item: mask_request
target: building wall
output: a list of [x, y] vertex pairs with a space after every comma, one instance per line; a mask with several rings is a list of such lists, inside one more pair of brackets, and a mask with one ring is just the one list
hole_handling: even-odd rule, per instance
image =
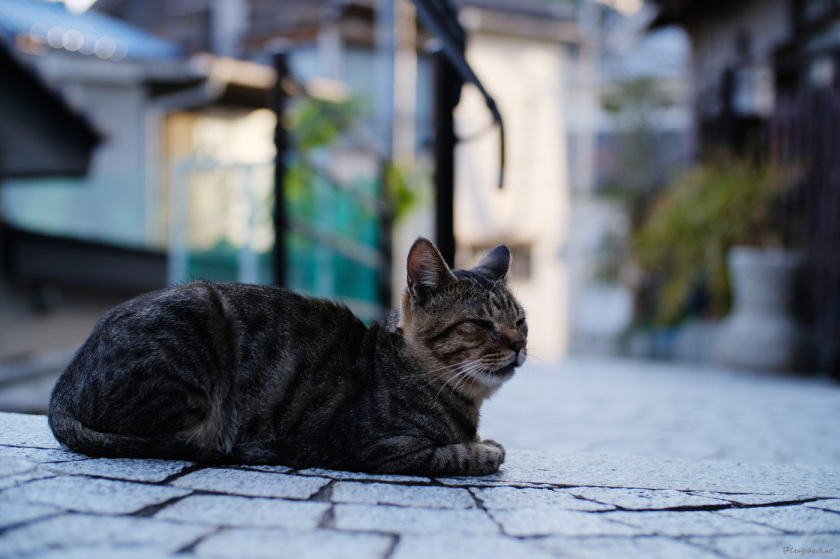
[[474, 138], [459, 142], [456, 153], [455, 225], [458, 248], [456, 263], [460, 268], [474, 265], [486, 249], [503, 243], [514, 248], [514, 268], [512, 286], [529, 314], [529, 347], [534, 358], [551, 359], [565, 355], [568, 341], [567, 269], [561, 256], [567, 231], [568, 193], [562, 86], [565, 49], [558, 43], [479, 30], [468, 38], [467, 59], [497, 102], [505, 120], [507, 152], [504, 189], [498, 189], [499, 163], [499, 138], [483, 99], [474, 87], [465, 87], [456, 115], [456, 134], [461, 138]]
[[[117, 64], [95, 60], [89, 61], [50, 53], [34, 60], [44, 80], [62, 91], [66, 99], [82, 113], [103, 136], [103, 140], [93, 154], [89, 175], [81, 178], [10, 179], [4, 182], [0, 194], [0, 203], [6, 223], [22, 229], [56, 236], [134, 248], [162, 248], [165, 237], [162, 231], [150, 228], [150, 211], [160, 212], [160, 207], [150, 208], [145, 173], [145, 88], [138, 82], [129, 62]], [[62, 351], [68, 359], [89, 333], [95, 323], [105, 310], [134, 294], [131, 290], [113, 293], [90, 286], [44, 285], [12, 285], [3, 283], [0, 287], [0, 371], [5, 361]]]
[[[606, 14], [600, 28], [589, 22], [588, 42], [584, 44], [569, 73], [569, 100], [566, 105], [568, 113], [571, 173], [573, 178], [567, 254], [570, 270], [571, 351], [585, 353], [616, 353], [624, 350], [623, 340], [633, 322], [632, 268], [626, 265], [627, 249], [633, 219], [628, 201], [648, 195], [668, 184], [673, 173], [691, 160], [693, 127], [689, 74], [690, 47], [687, 33], [675, 27], [647, 30], [655, 11], [649, 4], [629, 18], [614, 12]], [[618, 202], [617, 193], [625, 202]]]
[[793, 32], [790, 4], [787, 0], [754, 0], [732, 4], [727, 14], [707, 19], [698, 18], [685, 25], [692, 43], [691, 66], [695, 103], [701, 115], [714, 116], [722, 109], [720, 105], [721, 78], [728, 68], [746, 64], [771, 64], [774, 49], [791, 37]]
[[[162, 249], [165, 241], [160, 205], [152, 207], [146, 180], [145, 88], [130, 69], [131, 63], [121, 62], [119, 67], [109, 62], [72, 59], [60, 54], [51, 54], [35, 59], [42, 77], [60, 90], [103, 136], [103, 140], [94, 152], [88, 176], [79, 178], [10, 179], [4, 182], [0, 191], [0, 203], [5, 221], [10, 225], [26, 230], [55, 236], [133, 248]], [[95, 323], [107, 309], [137, 293], [119, 286], [104, 290], [97, 286], [44, 284], [40, 281], [30, 285], [0, 282], [0, 375], [19, 364], [35, 379], [46, 373], [57, 372], [89, 334]], [[21, 408], [13, 407], [5, 396], [0, 399], [2, 409], [18, 411], [46, 411], [28, 404], [28, 392], [22, 388]], [[42, 389], [47, 390], [51, 377], [45, 377]], [[43, 366], [39, 356], [52, 356]]]
[[104, 242], [132, 247], [161, 247], [164, 239], [160, 231], [149, 231], [150, 224], [156, 223], [149, 214], [160, 208], [150, 208], [145, 173], [145, 109], [147, 101], [145, 88], [122, 62], [122, 67], [107, 62], [73, 60], [59, 54], [41, 57], [35, 60], [45, 80], [62, 90], [67, 97], [105, 138], [93, 154], [89, 176], [82, 178], [19, 179], [6, 181], [2, 191], [2, 203], [5, 219], [11, 224], [26, 229], [87, 240]]

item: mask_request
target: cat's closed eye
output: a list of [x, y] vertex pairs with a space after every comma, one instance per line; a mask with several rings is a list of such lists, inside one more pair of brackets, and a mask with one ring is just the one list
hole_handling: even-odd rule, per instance
[[491, 331], [495, 331], [495, 327], [494, 323], [488, 320], [478, 319], [471, 319], [470, 322], [477, 327]]

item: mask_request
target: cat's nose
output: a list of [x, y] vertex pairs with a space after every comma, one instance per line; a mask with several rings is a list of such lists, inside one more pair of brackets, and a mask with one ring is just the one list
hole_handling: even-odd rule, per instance
[[508, 347], [515, 352], [518, 353], [524, 348], [526, 344], [525, 340], [521, 334], [517, 333], [510, 337]]

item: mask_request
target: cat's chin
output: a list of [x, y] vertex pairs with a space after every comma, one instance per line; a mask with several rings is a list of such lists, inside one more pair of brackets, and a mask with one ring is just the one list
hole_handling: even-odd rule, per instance
[[493, 387], [497, 387], [511, 378], [515, 372], [516, 364], [512, 363], [494, 370], [482, 372], [480, 380], [484, 384]]

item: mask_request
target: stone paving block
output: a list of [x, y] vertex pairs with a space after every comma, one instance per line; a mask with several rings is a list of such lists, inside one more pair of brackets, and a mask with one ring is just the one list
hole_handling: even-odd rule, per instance
[[226, 494], [262, 497], [277, 497], [299, 499], [308, 499], [331, 481], [327, 478], [317, 477], [308, 477], [237, 469], [217, 468], [207, 468], [186, 475], [173, 481], [173, 486]]
[[187, 467], [193, 465], [192, 462], [173, 460], [114, 458], [99, 458], [45, 465], [45, 469], [58, 473], [69, 474], [79, 474], [103, 477], [114, 479], [135, 481], [160, 482], [180, 472]]
[[277, 465], [243, 465], [239, 466], [235, 465], [230, 466], [233, 467], [237, 467], [243, 469], [261, 471], [265, 472], [280, 473], [287, 473], [293, 470], [287, 466]]
[[333, 484], [331, 500], [337, 503], [354, 503], [383, 504], [422, 507], [437, 508], [451, 508], [462, 509], [475, 507], [475, 502], [471, 494], [465, 489], [434, 486], [411, 486], [380, 483], [366, 483], [347, 481], [338, 481]]
[[692, 494], [701, 497], [705, 497], [746, 506], [758, 505], [785, 504], [789, 504], [810, 498], [805, 495], [790, 495], [746, 494], [731, 494], [716, 492], [692, 492]]
[[50, 449], [7, 446], [0, 446], [0, 456], [10, 456], [23, 458], [31, 460], [41, 464], [53, 462], [64, 462], [90, 459], [88, 456], [62, 449]]
[[[56, 474], [40, 468], [23, 473], [0, 477], [0, 493], [4, 490], [20, 486], [35, 480], [56, 477]], [[2, 502], [1, 497], [0, 502]]]
[[455, 532], [463, 534], [477, 533], [486, 534], [499, 532], [498, 527], [485, 512], [478, 509], [447, 509], [409, 508], [389, 505], [339, 504], [334, 507], [334, 526], [341, 530], [371, 531], [389, 533], [419, 533], [424, 534], [444, 532]]
[[[46, 559], [147, 559], [169, 557], [186, 557], [186, 556], [170, 554], [165, 548], [142, 545], [120, 546], [100, 545], [93, 546], [76, 547], [72, 549], [53, 549], [33, 556], [25, 555], [21, 559], [29, 558]], [[8, 559], [15, 559], [14, 555]]]
[[493, 559], [551, 559], [558, 555], [542, 549], [532, 543], [498, 535], [451, 535], [407, 535], [400, 538], [390, 559], [461, 559], [470, 558]]
[[[179, 557], [369, 557], [377, 559], [424, 557], [621, 557], [731, 558], [806, 554], [806, 549], [840, 548], [840, 467], [773, 464], [742, 464], [511, 451], [501, 471], [493, 476], [431, 479], [411, 476], [383, 476], [313, 469], [297, 472], [282, 466], [195, 467], [186, 462], [89, 459], [32, 438], [49, 435], [45, 420], [20, 415], [21, 428], [11, 439], [2, 429], [11, 414], [0, 414], [0, 555], [3, 559]], [[715, 511], [678, 510], [688, 507], [729, 506], [733, 507]], [[573, 508], [596, 507], [590, 513]], [[176, 473], [182, 476], [160, 485]], [[144, 516], [125, 516], [143, 510]], [[641, 510], [615, 510], [615, 506]]]
[[833, 532], [840, 534], [840, 513], [836, 512], [817, 509], [802, 505], [731, 509], [720, 511], [721, 515], [775, 528], [787, 532], [808, 534], [812, 533]]
[[610, 518], [639, 528], [651, 534], [675, 537], [766, 534], [772, 535], [779, 534], [779, 530], [734, 518], [725, 516], [718, 512], [702, 511], [664, 511], [638, 512], [618, 511], [603, 514]]
[[482, 503], [485, 508], [493, 509], [547, 508], [580, 511], [600, 511], [615, 510], [614, 506], [597, 503], [576, 497], [570, 490], [560, 489], [540, 488], [489, 487], [472, 489], [473, 493]]
[[489, 511], [491, 515], [501, 526], [504, 533], [513, 536], [541, 536], [556, 535], [579, 536], [624, 536], [641, 535], [649, 533], [643, 529], [633, 526], [610, 520], [609, 513], [599, 513], [550, 509], [499, 509]]
[[445, 486], [472, 488], [489, 487], [504, 487], [527, 488], [546, 488], [551, 489], [555, 488], [559, 484], [543, 483], [534, 483], [519, 481], [511, 481], [502, 479], [495, 474], [492, 476], [458, 477], [438, 478], [434, 480]]
[[72, 476], [36, 480], [4, 491], [0, 495], [0, 503], [17, 504], [27, 503], [52, 505], [71, 511], [107, 514], [122, 514], [136, 512], [148, 506], [162, 503], [171, 499], [189, 494], [189, 490], [171, 487]]
[[482, 407], [481, 434], [502, 442], [508, 449], [527, 448], [542, 449], [561, 454], [593, 453], [693, 459], [722, 459], [738, 462], [840, 464], [840, 437], [836, 437], [840, 387], [825, 378], [798, 378], [740, 371], [727, 371], [711, 366], [666, 361], [630, 360], [599, 357], [572, 356], [560, 362], [543, 364], [530, 363]]
[[28, 482], [46, 477], [51, 477], [55, 474], [46, 471], [37, 463], [21, 456], [0, 454], [0, 491], [21, 485]]
[[328, 477], [332, 479], [352, 481], [354, 480], [363, 481], [377, 481], [395, 483], [430, 483], [431, 479], [426, 477], [403, 475], [379, 474], [372, 474], [314, 468], [297, 471], [299, 475]]
[[12, 506], [0, 506], [0, 529], [15, 525], [24, 523], [56, 514], [62, 509], [49, 505], [25, 504], [16, 504]]
[[384, 558], [393, 544], [393, 537], [383, 535], [342, 533], [328, 530], [306, 531], [226, 529], [203, 540], [194, 550], [195, 554], [200, 557], [235, 557], [239, 559], [380, 559]]
[[569, 492], [578, 497], [611, 505], [627, 510], [656, 510], [691, 507], [716, 506], [723, 506], [730, 503], [715, 498], [693, 495], [683, 492], [672, 490], [656, 490], [609, 488], [597, 488], [589, 487], [569, 489]]
[[786, 557], [799, 558], [808, 557], [814, 559], [836, 557], [840, 550], [840, 537], [833, 535], [782, 535], [778, 536], [742, 536], [699, 538], [689, 538], [690, 543], [702, 546], [725, 557], [733, 559], [753, 559], [763, 557]]
[[827, 500], [822, 500], [818, 501], [810, 502], [805, 505], [806, 507], [824, 510], [829, 510], [834, 511], [840, 513], [840, 499], [829, 499]]
[[710, 491], [730, 493], [797, 494], [826, 497], [840, 497], [840, 469], [835, 466], [763, 463], [738, 463], [704, 460], [685, 460], [584, 454], [566, 455], [540, 451], [512, 449], [508, 451], [506, 460], [497, 473], [483, 478], [483, 482], [532, 483], [546, 483], [570, 487], [584, 486], [653, 489], [670, 489], [682, 491]]
[[563, 557], [571, 557], [583, 559], [643, 558], [648, 559], [721, 559], [712, 552], [702, 547], [690, 544], [683, 541], [664, 537], [650, 536], [628, 537], [575, 537], [556, 536], [531, 540], [533, 544]]
[[190, 545], [201, 537], [212, 531], [213, 527], [174, 523], [139, 517], [117, 516], [112, 517], [70, 514], [47, 519], [11, 529], [0, 537], [0, 557], [9, 557], [18, 554], [33, 554], [37, 552], [46, 552], [53, 548], [64, 550], [78, 548], [104, 546], [113, 548], [127, 546], [150, 546], [166, 552], [174, 552]]
[[62, 447], [55, 438], [49, 428], [46, 416], [11, 413], [0, 413], [0, 445], [5, 445], [19, 447], [27, 447], [51, 449], [58, 449]]
[[330, 506], [330, 503], [293, 501], [278, 499], [208, 495], [194, 495], [181, 500], [166, 507], [155, 514], [154, 519], [171, 520], [194, 523], [205, 523], [218, 526], [271, 527], [281, 527], [301, 529], [315, 529]]
[[0, 477], [24, 473], [35, 469], [39, 465], [23, 457], [0, 455]]

